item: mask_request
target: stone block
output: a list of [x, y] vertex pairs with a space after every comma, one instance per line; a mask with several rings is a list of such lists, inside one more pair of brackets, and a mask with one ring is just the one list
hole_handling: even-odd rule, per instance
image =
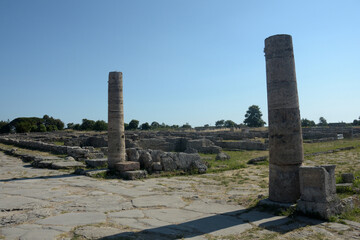
[[312, 166], [314, 167], [306, 166], [300, 167], [299, 172], [301, 197], [297, 205], [297, 210], [307, 214], [313, 215], [317, 215], [322, 218], [327, 219], [334, 215], [341, 213], [343, 207], [340, 201], [336, 195], [335, 170], [336, 165], [326, 165], [324, 166]]
[[165, 153], [161, 150], [152, 150], [151, 155], [153, 163], [154, 162], [161, 162], [161, 155], [162, 155]]
[[260, 157], [254, 158], [249, 160], [247, 163], [250, 164], [257, 164], [262, 163], [268, 161], [268, 156], [262, 156]]
[[326, 166], [316, 166], [312, 167], [308, 166], [304, 166], [300, 167], [299, 171], [300, 179], [300, 184], [301, 200], [305, 201], [314, 202], [330, 202], [336, 193], [335, 175], [334, 173], [335, 165], [328, 165]]
[[127, 171], [121, 172], [121, 175], [124, 179], [129, 180], [134, 180], [139, 179], [146, 178], [147, 174], [146, 171], [142, 170], [137, 170], [133, 171]]
[[152, 170], [156, 172], [157, 171], [162, 171], [162, 169], [163, 171], [162, 166], [160, 162], [153, 162], [152, 165]]
[[286, 203], [295, 202], [299, 199], [300, 195], [299, 171], [300, 165], [279, 166], [277, 165], [269, 164], [269, 200], [273, 201]]
[[161, 156], [161, 163], [164, 171], [173, 171], [177, 169], [177, 165], [173, 157], [176, 158], [176, 155], [171, 153], [167, 153]]
[[75, 161], [58, 161], [53, 163], [52, 163], [51, 167], [54, 169], [68, 169], [81, 168], [85, 166], [83, 163]]
[[106, 160], [108, 159], [89, 159], [85, 160], [86, 165], [89, 167], [93, 168], [102, 167], [106, 166], [108, 161]]
[[215, 159], [218, 160], [229, 160], [230, 158], [231, 157], [227, 154], [223, 152], [219, 153], [218, 153]]
[[120, 172], [122, 172], [138, 170], [140, 169], [140, 163], [138, 162], [129, 161], [125, 162], [119, 162], [114, 165], [116, 170]]
[[343, 184], [344, 183], [353, 183], [355, 179], [353, 174], [351, 173], [343, 173], [341, 176]]
[[127, 148], [126, 151], [126, 153], [128, 157], [128, 161], [139, 161], [139, 158], [140, 156], [137, 150], [135, 149], [137, 148]]
[[98, 169], [96, 170], [89, 170], [85, 171], [85, 175], [91, 177], [96, 177], [105, 175], [108, 171], [108, 169]]
[[297, 204], [297, 211], [299, 211], [305, 214], [312, 216], [317, 216], [324, 219], [328, 219], [332, 216], [337, 215], [335, 214], [340, 214], [342, 210], [342, 206], [339, 200], [340, 199], [335, 198], [328, 202], [311, 202], [307, 201], [299, 200]]
[[142, 150], [140, 153], [139, 162], [142, 169], [151, 170], [153, 160], [152, 162], [152, 159], [151, 154], [147, 151], [146, 150]]

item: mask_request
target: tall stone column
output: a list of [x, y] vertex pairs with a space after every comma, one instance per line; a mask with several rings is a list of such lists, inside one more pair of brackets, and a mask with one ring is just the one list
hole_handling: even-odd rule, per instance
[[269, 163], [269, 199], [278, 202], [295, 202], [300, 196], [299, 169], [303, 161], [303, 144], [298, 97], [294, 57], [292, 39], [291, 35], [275, 35], [265, 39], [265, 49], [267, 86], [268, 108], [269, 138], [269, 152], [270, 156]]
[[109, 169], [115, 169], [115, 164], [119, 162], [126, 162], [125, 138], [124, 123], [123, 98], [123, 83], [122, 72], [109, 72], [108, 91], [108, 165]]

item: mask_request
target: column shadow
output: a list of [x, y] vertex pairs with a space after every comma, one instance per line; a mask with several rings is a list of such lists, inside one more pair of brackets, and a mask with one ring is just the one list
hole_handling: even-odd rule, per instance
[[[256, 226], [275, 232], [283, 234], [309, 225], [315, 225], [323, 223], [325, 221], [303, 217], [306, 221], [296, 220], [296, 218], [288, 217], [274, 220], [269, 219], [273, 217], [265, 217], [260, 214], [251, 215], [251, 211], [261, 211], [262, 207], [255, 206], [251, 208], [209, 216], [177, 224], [171, 224], [164, 226], [145, 229], [140, 231], [130, 231], [100, 238], [104, 240], [107, 239], [174, 239], [191, 238], [206, 234], [223, 235], [229, 235], [236, 234], [236, 228], [238, 228], [238, 234]], [[241, 214], [250, 214], [250, 217], [242, 217]], [[264, 212], [264, 215], [269, 214], [269, 212]], [[265, 220], [269, 218], [268, 222]], [[261, 223], [255, 223], [261, 221]]]

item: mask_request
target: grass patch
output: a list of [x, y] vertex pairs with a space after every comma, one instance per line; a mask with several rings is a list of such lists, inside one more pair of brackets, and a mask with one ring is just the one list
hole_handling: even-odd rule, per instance
[[230, 156], [229, 160], [220, 161], [222, 160], [215, 160], [216, 154], [206, 154], [200, 153], [200, 156], [209, 164], [208, 173], [212, 173], [238, 169], [245, 168], [247, 167], [247, 161], [253, 158], [266, 155], [268, 154], [268, 151], [223, 151], [226, 153]]
[[341, 139], [343, 140], [338, 140], [326, 142], [310, 143], [305, 143], [303, 144], [304, 148], [304, 154], [308, 154], [312, 153], [328, 151], [329, 150], [333, 150], [338, 148], [351, 147], [359, 148], [360, 146], [360, 139]]
[[351, 210], [345, 212], [340, 215], [339, 217], [340, 221], [341, 219], [353, 221], [358, 222], [360, 222], [360, 208], [358, 207], [356, 208], [355, 208]]

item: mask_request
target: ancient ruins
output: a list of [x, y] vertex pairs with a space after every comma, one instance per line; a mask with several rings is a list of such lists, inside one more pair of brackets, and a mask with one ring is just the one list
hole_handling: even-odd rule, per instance
[[265, 40], [265, 51], [268, 101], [269, 137], [269, 169], [270, 173], [269, 182], [269, 199], [278, 202], [296, 202], [300, 196], [299, 173], [299, 168], [303, 161], [303, 146], [298, 96], [292, 40], [291, 35], [276, 35], [270, 37]]
[[124, 116], [123, 101], [123, 77], [121, 72], [109, 72], [108, 91], [108, 165], [109, 169], [114, 169], [116, 163], [122, 162], [126, 162], [125, 141]]
[[[339, 198], [336, 193], [338, 186], [351, 187], [358, 179], [353, 173], [341, 172], [342, 185], [335, 182], [335, 163], [338, 157], [354, 159], [350, 167], [344, 167], [347, 163], [341, 162], [339, 168], [350, 170], [359, 166], [359, 145], [304, 153], [303, 139], [306, 144], [335, 142], [339, 139], [356, 139], [360, 137], [360, 129], [339, 124], [326, 127], [301, 128], [300, 115], [292, 37], [288, 35], [275, 35], [265, 39], [265, 48], [268, 106], [268, 128], [212, 129], [197, 128], [192, 130], [164, 131], [124, 131], [123, 72], [110, 72], [108, 80], [108, 132], [96, 132], [61, 131], [50, 133], [0, 134], [0, 192], [0, 238], [11, 239], [79, 239], [233, 239], [266, 239], [277, 237], [288, 239], [350, 239], [359, 237], [360, 226], [357, 222], [345, 220], [347, 225], [323, 221], [357, 205], [358, 197]], [[222, 171], [227, 162], [232, 160], [232, 153], [240, 153], [248, 157], [229, 171]], [[164, 178], [155, 178], [166, 174], [178, 175]], [[339, 155], [343, 151], [349, 151], [348, 155]], [[270, 208], [261, 201], [273, 204]], [[360, 189], [355, 188], [351, 191], [359, 193]], [[328, 156], [332, 157], [332, 163], [328, 163]], [[109, 178], [100, 182], [99, 178]]]

